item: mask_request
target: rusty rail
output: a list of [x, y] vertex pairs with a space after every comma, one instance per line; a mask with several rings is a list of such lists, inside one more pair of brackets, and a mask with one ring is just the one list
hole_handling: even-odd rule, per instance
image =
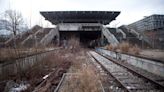
[[100, 65], [104, 71], [105, 71], [110, 75], [123, 87], [126, 92], [132, 92], [124, 86], [116, 77], [113, 77], [115, 76], [111, 74], [108, 70], [108, 69], [105, 68], [104, 65], [102, 65], [91, 53], [91, 55], [98, 64], [100, 64]]
[[164, 90], [164, 85], [162, 85], [155, 81], [145, 76], [130, 68], [125, 65], [118, 62], [114, 59], [107, 56], [100, 54], [102, 53], [97, 52], [97, 53], [106, 58], [110, 60], [111, 61], [112, 61], [117, 64], [127, 69], [137, 75], [144, 78], [149, 81], [151, 81], [151, 82]]

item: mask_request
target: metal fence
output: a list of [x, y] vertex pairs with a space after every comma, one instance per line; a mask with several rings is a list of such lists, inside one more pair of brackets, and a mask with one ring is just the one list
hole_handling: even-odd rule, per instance
[[20, 73], [20, 74], [23, 73], [30, 68], [35, 64], [39, 63], [44, 60], [42, 60], [42, 59], [51, 54], [55, 52], [56, 51], [58, 50], [56, 49], [52, 50], [51, 50], [44, 52], [33, 55], [29, 55], [29, 56], [16, 59], [11, 62], [7, 62], [0, 64], [0, 80], [10, 75], [14, 75]]
[[164, 49], [164, 41], [163, 41], [158, 38], [154, 38], [152, 37], [139, 39], [135, 37], [128, 37], [125, 39], [119, 39], [119, 42], [125, 41], [133, 45], [135, 45], [135, 44], [139, 46], [140, 48], [145, 49], [151, 48], [152, 49]]

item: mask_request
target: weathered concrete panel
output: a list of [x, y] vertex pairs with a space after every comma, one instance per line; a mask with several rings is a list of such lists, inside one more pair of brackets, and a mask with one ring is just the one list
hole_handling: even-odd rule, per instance
[[164, 64], [162, 63], [151, 60], [141, 58], [132, 56], [130, 55], [118, 53], [116, 54], [115, 52], [111, 51], [109, 51], [101, 49], [97, 49], [97, 50], [102, 52], [114, 58], [120, 59], [120, 60], [128, 62], [130, 64], [145, 70], [149, 72], [153, 73], [157, 75], [162, 76], [164, 77]]
[[23, 58], [18, 59], [12, 62], [13, 63], [4, 64], [0, 64], [0, 75], [1, 77], [0, 78], [7, 76], [16, 74], [22, 72], [26, 71], [28, 69], [35, 64], [41, 62], [42, 60], [42, 59], [51, 54], [55, 51], [53, 50], [51, 51], [47, 51], [47, 52], [34, 55]]

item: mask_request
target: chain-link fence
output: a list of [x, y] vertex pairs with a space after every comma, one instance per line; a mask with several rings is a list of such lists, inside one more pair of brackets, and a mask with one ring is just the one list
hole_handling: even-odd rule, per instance
[[164, 49], [164, 39], [154, 38], [153, 37], [145, 38], [140, 39], [135, 37], [128, 37], [125, 39], [119, 39], [118, 38], [119, 42], [125, 41], [133, 45], [138, 45], [140, 48], [145, 49], [151, 48], [152, 49]]

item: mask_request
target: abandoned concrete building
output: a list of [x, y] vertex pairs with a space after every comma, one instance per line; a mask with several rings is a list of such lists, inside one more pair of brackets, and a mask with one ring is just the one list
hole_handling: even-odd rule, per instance
[[[138, 46], [147, 47], [153, 47], [152, 41], [146, 37], [145, 37], [144, 33], [137, 30], [133, 27], [133, 28], [130, 26], [134, 24], [126, 25], [124, 25], [117, 28], [112, 28], [105, 26], [110, 24], [113, 20], [115, 20], [120, 13], [119, 11], [42, 11], [44, 12], [40, 12], [40, 13], [43, 17], [57, 27], [53, 28], [43, 28], [39, 26], [35, 26], [28, 31], [22, 34], [17, 35], [15, 38], [11, 38], [7, 41], [5, 43], [6, 46], [13, 46], [13, 41], [15, 40], [16, 45], [22, 45], [27, 47], [38, 46], [45, 46], [51, 43], [56, 44], [62, 44], [63, 40], [68, 40], [73, 37], [77, 38], [83, 46], [87, 46], [87, 47], [91, 45], [91, 43], [96, 42], [94, 45], [104, 46], [102, 45], [108, 44], [117, 45], [119, 42], [126, 41], [130, 42], [132, 44], [137, 44]], [[163, 45], [159, 45], [160, 47]], [[141, 24], [143, 23], [138, 23]]]
[[115, 45], [119, 42], [118, 41], [115, 37], [108, 29], [108, 28], [104, 26], [108, 24], [112, 21], [116, 19], [116, 17], [121, 13], [117, 11], [55, 11], [51, 12], [40, 12], [43, 17], [45, 17], [45, 19], [49, 21], [57, 27], [53, 28], [42, 28], [38, 26], [33, 27], [31, 30], [33, 30], [20, 35], [13, 39], [14, 38], [9, 39], [5, 44], [12, 45], [13, 40], [16, 39], [16, 43], [19, 44], [27, 46], [36, 45], [46, 45], [52, 42], [52, 41], [55, 43], [59, 43], [63, 41], [61, 40], [68, 40], [72, 37], [74, 37], [78, 38], [81, 43], [85, 43], [82, 45], [87, 45], [92, 42], [90, 41], [97, 40], [98, 40], [103, 43], [104, 39], [106, 38], [108, 42], [114, 45]]
[[110, 32], [109, 33], [105, 33], [108, 32], [108, 30], [105, 26], [115, 19], [120, 13], [121, 12], [109, 11], [59, 11], [57, 12], [41, 12], [41, 13], [45, 18], [45, 19], [49, 21], [53, 24], [57, 26], [55, 29], [59, 32], [58, 33], [60, 34], [55, 36], [61, 41], [64, 40], [68, 40], [72, 37], [74, 37], [78, 38], [81, 43], [85, 43], [82, 45], [88, 45], [91, 41], [98, 40], [99, 40], [99, 42], [103, 41], [103, 37], [105, 36], [111, 44], [116, 44], [118, 43], [116, 38], [113, 36], [109, 36], [112, 35]]

